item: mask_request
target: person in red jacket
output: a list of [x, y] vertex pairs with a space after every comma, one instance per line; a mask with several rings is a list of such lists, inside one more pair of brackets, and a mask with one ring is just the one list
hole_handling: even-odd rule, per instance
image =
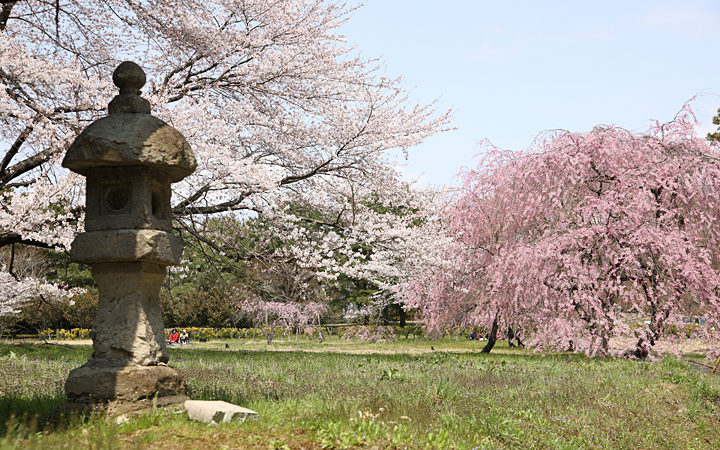
[[179, 335], [177, 331], [173, 328], [170, 332], [168, 343], [170, 345], [179, 345]]

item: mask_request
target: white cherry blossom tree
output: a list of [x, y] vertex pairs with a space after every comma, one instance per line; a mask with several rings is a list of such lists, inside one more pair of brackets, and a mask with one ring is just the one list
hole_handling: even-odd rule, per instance
[[[337, 31], [355, 8], [334, 0], [58, 0], [3, 0], [0, 15], [0, 246], [18, 243], [67, 249], [83, 222], [83, 179], [59, 167], [64, 151], [85, 126], [106, 114], [106, 105], [117, 91], [111, 82], [111, 73], [122, 60], [135, 60], [146, 70], [148, 81], [143, 90], [156, 115], [184, 133], [199, 160], [197, 172], [174, 186], [173, 205], [176, 227], [202, 241], [201, 225], [206, 215], [245, 212], [270, 217], [284, 233], [297, 229], [295, 223], [318, 221], [325, 223], [325, 233], [315, 234], [295, 249], [295, 256], [311, 264], [327, 259], [328, 253], [344, 247], [343, 239], [363, 233], [380, 241], [392, 238], [392, 225], [382, 225], [362, 201], [373, 193], [382, 204], [407, 195], [408, 188], [401, 183], [391, 154], [402, 153], [448, 126], [449, 112], [437, 114], [432, 105], [412, 104], [401, 80], [384, 77], [382, 61], [361, 58]], [[288, 204], [299, 204], [324, 213], [321, 219], [306, 217], [291, 210]], [[375, 264], [391, 265], [391, 259], [375, 258]]]

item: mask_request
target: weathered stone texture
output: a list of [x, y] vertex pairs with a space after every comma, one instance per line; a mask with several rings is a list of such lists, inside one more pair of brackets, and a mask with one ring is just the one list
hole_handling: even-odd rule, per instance
[[88, 398], [126, 402], [136, 402], [156, 396], [162, 398], [182, 396], [186, 391], [186, 384], [180, 372], [165, 365], [169, 358], [165, 342], [159, 293], [167, 265], [179, 264], [182, 252], [181, 238], [172, 235], [171, 184], [192, 173], [196, 166], [194, 155], [182, 134], [161, 120], [150, 115], [150, 104], [139, 96], [146, 75], [136, 63], [124, 62], [115, 71], [113, 78], [120, 91], [109, 106], [110, 115], [93, 123], [84, 130], [70, 147], [63, 162], [63, 166], [87, 177], [85, 233], [78, 235], [72, 245], [71, 260], [90, 264], [99, 292], [98, 310], [93, 326], [94, 353], [85, 365], [72, 371], [66, 382], [66, 392], [69, 399]]
[[86, 215], [85, 230], [89, 232], [113, 229], [157, 229], [172, 232], [172, 212], [170, 204], [171, 194], [169, 176], [163, 171], [144, 166], [123, 166], [121, 167], [107, 167], [88, 169], [86, 193]]
[[158, 292], [166, 274], [164, 266], [142, 262], [131, 262], [119, 263], [92, 263], [92, 274], [97, 284], [100, 295], [97, 314], [93, 326], [94, 351], [92, 358], [98, 360], [118, 361], [122, 364], [130, 362], [140, 365], [154, 365], [168, 362], [168, 353], [165, 345], [164, 330]]
[[114, 167], [126, 165], [142, 165], [154, 167], [167, 173], [173, 182], [179, 181], [194, 171], [197, 164], [189, 145], [181, 133], [163, 121], [149, 114], [119, 113], [102, 118], [88, 126], [71, 145], [63, 161], [63, 166], [80, 174], [87, 175], [88, 170], [97, 167]]

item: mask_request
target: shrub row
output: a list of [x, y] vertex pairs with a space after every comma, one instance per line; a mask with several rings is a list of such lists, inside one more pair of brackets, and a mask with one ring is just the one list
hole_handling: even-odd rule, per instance
[[69, 330], [63, 329], [47, 329], [39, 332], [39, 336], [44, 339], [68, 340], [85, 339], [91, 339], [90, 329], [78, 328], [74, 328]]
[[[317, 328], [309, 327], [299, 330], [277, 327], [273, 329], [267, 328], [226, 328], [176, 327], [177, 331], [186, 330], [191, 340], [196, 341], [200, 339], [213, 340], [240, 339], [264, 339], [267, 333], [271, 331], [274, 338], [284, 338], [313, 339], [317, 338]], [[349, 339], [357, 335], [360, 328], [374, 335], [380, 330], [391, 330], [395, 337], [414, 338], [422, 338], [424, 329], [421, 325], [409, 325], [405, 327], [393, 326], [382, 327], [368, 326], [359, 327], [355, 326], [328, 326], [322, 327], [326, 339], [330, 336]], [[63, 329], [47, 329], [40, 332], [39, 336], [44, 339], [67, 340], [91, 339], [91, 329], [74, 328], [69, 330]], [[170, 328], [166, 328], [165, 332], [166, 340], [169, 334]]]
[[[264, 339], [267, 333], [271, 331], [274, 339], [279, 338], [284, 338], [313, 339], [317, 338], [317, 328], [313, 327], [307, 327], [301, 330], [297, 330], [289, 328], [277, 327], [273, 329], [267, 328], [212, 328], [187, 327], [178, 329], [187, 331], [191, 340], [204, 339], [212, 340], [225, 339]], [[409, 338], [411, 335], [415, 338], [419, 338], [423, 336], [424, 328], [420, 325], [412, 325], [404, 327], [394, 326], [382, 327], [364, 326], [374, 334], [377, 328], [391, 329], [397, 337]], [[357, 326], [324, 326], [321, 328], [326, 339], [331, 336], [340, 338], [344, 338], [348, 332], [354, 335], [357, 331]]]

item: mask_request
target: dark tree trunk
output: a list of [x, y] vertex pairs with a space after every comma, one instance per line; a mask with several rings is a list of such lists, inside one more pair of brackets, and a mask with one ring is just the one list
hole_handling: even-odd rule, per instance
[[495, 344], [498, 328], [497, 316], [493, 322], [491, 329], [488, 335], [488, 340], [486, 344], [481, 351], [483, 353], [490, 353]]
[[403, 305], [399, 305], [400, 327], [403, 328], [406, 326], [406, 317], [407, 315], [405, 309], [401, 306]]
[[9, 19], [11, 11], [13, 7], [19, 0], [6, 0], [4, 1], [0, 1], [2, 8], [0, 11], [0, 31], [4, 31], [6, 27], [8, 19]]
[[[644, 359], [648, 357], [658, 338], [660, 338], [665, 328], [665, 324], [670, 314], [670, 307], [663, 308], [652, 299], [647, 284], [643, 282], [642, 286], [646, 297], [650, 304], [650, 318], [651, 322], [647, 330], [643, 331], [641, 336], [638, 341], [635, 350], [630, 354], [639, 359]], [[651, 277], [652, 285], [657, 285], [653, 277]]]
[[647, 341], [643, 338], [640, 338], [637, 344], [635, 350], [631, 354], [635, 357], [639, 359], [644, 359], [648, 357], [649, 353], [649, 348], [653, 344], [648, 345]]
[[320, 322], [320, 318], [318, 316], [317, 322], [318, 340], [319, 343], [323, 343], [324, 341], [321, 324]]

